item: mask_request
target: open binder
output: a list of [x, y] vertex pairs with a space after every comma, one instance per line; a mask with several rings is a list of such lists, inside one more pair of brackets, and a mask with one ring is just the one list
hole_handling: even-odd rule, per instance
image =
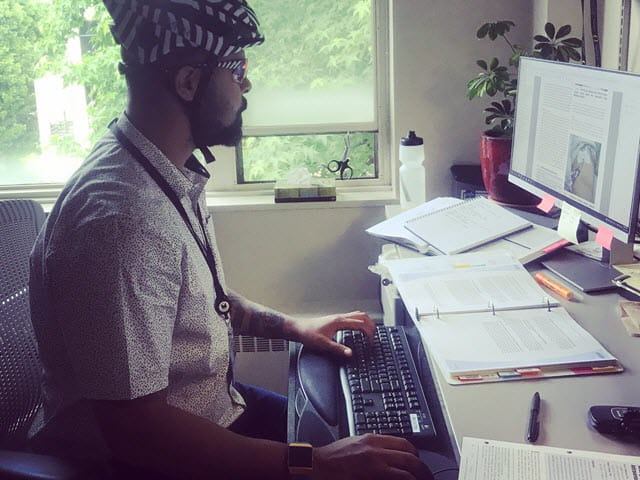
[[495, 252], [491, 254], [465, 254], [414, 259], [389, 260], [386, 264], [392, 278], [407, 308], [414, 318], [433, 358], [449, 383], [458, 384], [538, 378], [548, 376], [576, 375], [618, 372], [624, 370], [617, 360], [585, 330], [576, 323], [559, 303], [538, 286], [529, 273], [508, 254]]

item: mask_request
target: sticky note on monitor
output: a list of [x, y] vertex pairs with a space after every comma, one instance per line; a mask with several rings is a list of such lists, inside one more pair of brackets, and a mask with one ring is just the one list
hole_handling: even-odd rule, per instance
[[610, 229], [604, 225], [599, 225], [595, 240], [600, 245], [608, 250], [611, 250], [611, 246], [613, 241], [614, 236], [614, 232]]
[[539, 209], [546, 213], [548, 213], [552, 210], [555, 205], [555, 198], [549, 194], [544, 194], [541, 201], [537, 206]]

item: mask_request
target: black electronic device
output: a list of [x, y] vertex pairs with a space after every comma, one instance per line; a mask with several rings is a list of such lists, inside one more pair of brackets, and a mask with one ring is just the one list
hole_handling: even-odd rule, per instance
[[346, 403], [347, 418], [350, 435], [358, 435], [366, 433], [378, 433], [405, 437], [418, 445], [424, 445], [435, 439], [436, 433], [416, 367], [411, 356], [404, 328], [377, 326], [372, 346], [361, 331], [341, 331], [337, 340], [353, 350], [353, 356], [345, 365], [340, 366], [340, 376]]
[[630, 440], [634, 439], [640, 441], [640, 407], [604, 405], [591, 406], [588, 413], [588, 421], [591, 426], [599, 432], [604, 434], [608, 434]]

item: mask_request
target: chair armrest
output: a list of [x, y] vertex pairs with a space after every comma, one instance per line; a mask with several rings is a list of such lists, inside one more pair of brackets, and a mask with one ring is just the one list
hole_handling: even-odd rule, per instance
[[98, 478], [95, 470], [81, 463], [50, 456], [24, 452], [19, 452], [4, 450], [0, 450], [0, 478], [8, 480], [84, 480], [92, 478]]

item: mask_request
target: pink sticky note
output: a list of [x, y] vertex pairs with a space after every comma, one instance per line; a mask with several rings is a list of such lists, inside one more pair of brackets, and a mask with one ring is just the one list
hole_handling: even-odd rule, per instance
[[611, 250], [611, 246], [614, 236], [613, 231], [604, 225], [599, 225], [595, 240], [599, 244], [608, 250]]
[[548, 213], [551, 211], [555, 204], [555, 198], [549, 194], [544, 194], [541, 201], [537, 206], [538, 208], [546, 213]]

